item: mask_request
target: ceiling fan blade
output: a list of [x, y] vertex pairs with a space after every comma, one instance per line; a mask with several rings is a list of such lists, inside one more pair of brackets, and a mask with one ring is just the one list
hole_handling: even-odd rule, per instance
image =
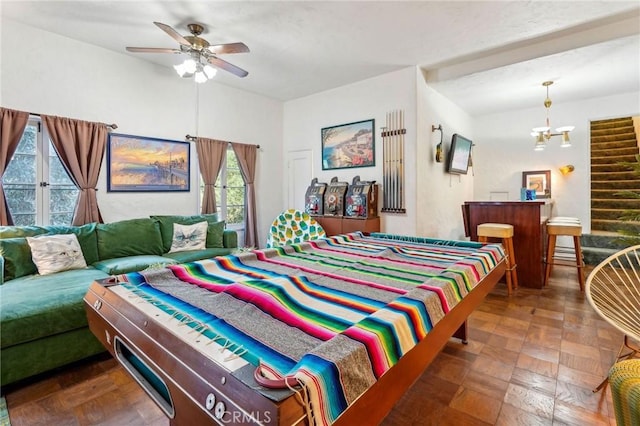
[[212, 45], [207, 48], [211, 53], [218, 54], [246, 53], [249, 52], [249, 48], [245, 44], [241, 42], [231, 43], [224, 44]]
[[245, 77], [249, 74], [247, 71], [219, 58], [211, 56], [212, 57], [207, 58], [210, 63], [215, 66], [231, 73], [239, 77]]
[[190, 46], [191, 46], [191, 43], [187, 40], [180, 34], [178, 32], [168, 25], [158, 22], [154, 22], [154, 24], [164, 31], [170, 36], [180, 43], [181, 45]]
[[126, 47], [126, 50], [130, 52], [143, 53], [181, 53], [181, 49], [161, 48], [155, 48], [135, 47]]

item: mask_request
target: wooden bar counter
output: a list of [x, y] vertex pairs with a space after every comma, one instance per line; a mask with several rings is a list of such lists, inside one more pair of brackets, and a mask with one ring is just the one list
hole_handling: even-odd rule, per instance
[[520, 287], [542, 288], [544, 280], [544, 265], [545, 223], [551, 215], [552, 200], [537, 200], [535, 201], [466, 201], [462, 207], [465, 226], [465, 234], [470, 237], [472, 241], [477, 241], [477, 225], [484, 223], [501, 223], [513, 225], [514, 229], [513, 243], [517, 265], [516, 271]]

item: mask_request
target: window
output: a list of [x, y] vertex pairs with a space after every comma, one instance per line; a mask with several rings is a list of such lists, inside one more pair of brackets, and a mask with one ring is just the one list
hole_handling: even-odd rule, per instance
[[[245, 186], [236, 156], [231, 146], [229, 146], [226, 152], [225, 158], [216, 182], [215, 188], [217, 211], [221, 219], [226, 221], [227, 225], [233, 229], [239, 229], [243, 227], [244, 223], [245, 193]], [[204, 190], [204, 186], [201, 180], [200, 193], [200, 200], [202, 200], [202, 195]]]
[[15, 225], [71, 225], [72, 219], [78, 194], [78, 190], [69, 177], [46, 133], [42, 131], [40, 120], [30, 120], [2, 179], [6, 198]]

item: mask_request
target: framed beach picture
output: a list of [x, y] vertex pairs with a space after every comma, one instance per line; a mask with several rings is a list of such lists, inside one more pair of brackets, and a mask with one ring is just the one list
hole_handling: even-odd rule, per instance
[[375, 123], [374, 119], [321, 128], [322, 153], [322, 170], [364, 167], [375, 166], [375, 139], [374, 135]]
[[543, 171], [526, 171], [522, 173], [522, 187], [526, 189], [535, 191], [536, 199], [545, 198], [551, 198], [550, 188], [551, 190], [551, 175], [550, 170], [545, 170]]
[[111, 133], [108, 138], [107, 149], [107, 192], [142, 192], [161, 191], [166, 192], [190, 190], [190, 144], [186, 142], [138, 136]]

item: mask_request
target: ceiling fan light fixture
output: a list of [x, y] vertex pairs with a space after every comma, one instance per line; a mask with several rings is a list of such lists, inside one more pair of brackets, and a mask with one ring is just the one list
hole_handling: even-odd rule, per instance
[[183, 63], [173, 66], [180, 77], [187, 78], [196, 76], [200, 83], [214, 77], [217, 71], [216, 67], [242, 78], [248, 75], [247, 71], [228, 62], [217, 56], [222, 54], [245, 53], [251, 51], [243, 42], [237, 42], [211, 45], [207, 40], [199, 36], [206, 30], [201, 24], [194, 23], [187, 25], [191, 35], [183, 36], [170, 26], [159, 22], [153, 23], [180, 44], [177, 48], [158, 48], [136, 47], [126, 47], [126, 51], [137, 53], [161, 53], [184, 54], [189, 56]]

